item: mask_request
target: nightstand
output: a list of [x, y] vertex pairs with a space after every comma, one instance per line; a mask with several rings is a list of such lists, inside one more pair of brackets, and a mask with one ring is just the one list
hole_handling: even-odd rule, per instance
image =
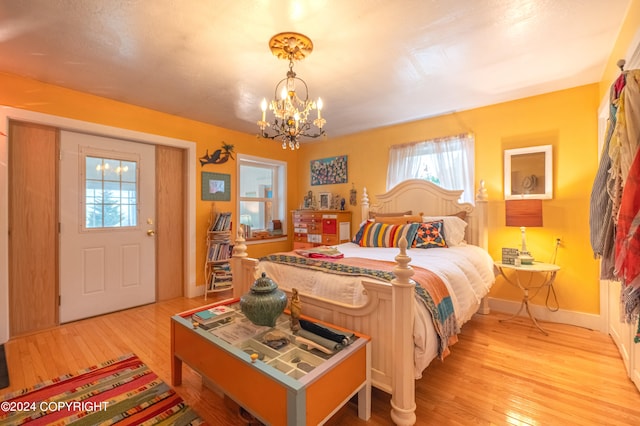
[[[533, 264], [516, 266], [499, 262], [494, 262], [495, 266], [508, 283], [519, 288], [523, 293], [523, 298], [519, 310], [513, 315], [506, 319], [500, 320], [500, 322], [508, 321], [520, 315], [523, 309], [526, 309], [527, 314], [534, 324], [544, 335], [549, 335], [538, 323], [530, 310], [529, 303], [529, 290], [538, 290], [542, 288], [552, 286], [557, 273], [561, 268], [554, 264], [535, 262]], [[533, 275], [538, 275], [542, 277], [542, 281], [536, 285], [532, 285]], [[521, 276], [525, 273], [528, 273], [529, 277], [526, 283], [521, 280]], [[512, 269], [513, 273], [507, 273], [505, 272]]]

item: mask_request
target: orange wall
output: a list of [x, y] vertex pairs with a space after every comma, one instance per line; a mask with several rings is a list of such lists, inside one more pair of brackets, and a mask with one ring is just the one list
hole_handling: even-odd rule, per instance
[[[306, 145], [301, 150], [301, 164], [308, 164], [310, 160], [335, 155], [348, 154], [349, 184], [317, 187], [299, 187], [298, 198], [308, 190], [335, 192], [347, 197], [353, 182], [360, 196], [365, 185], [370, 197], [385, 191], [388, 150], [391, 145], [468, 132], [475, 134], [476, 148], [476, 187], [481, 178], [485, 180], [489, 198], [489, 250], [494, 259], [500, 259], [502, 247], [520, 247], [520, 229], [505, 227], [503, 191], [503, 151], [507, 149], [550, 144], [553, 148], [554, 198], [544, 201], [544, 227], [527, 229], [528, 248], [538, 260], [547, 261], [551, 259], [556, 237], [561, 237], [562, 243], [556, 260], [562, 267], [555, 283], [561, 309], [595, 313], [599, 312], [599, 291], [596, 262], [590, 249], [588, 217], [590, 193], [597, 164], [597, 120], [596, 113], [599, 101], [598, 84], [581, 87], [390, 127]], [[499, 278], [491, 292], [492, 297], [516, 300], [521, 299], [521, 293]], [[302, 182], [309, 182], [309, 169], [301, 169]], [[361, 219], [358, 205], [353, 210], [355, 224]], [[542, 296], [532, 300], [538, 304], [545, 304]]]
[[[297, 153], [283, 150], [274, 142], [261, 140], [257, 141], [255, 135], [245, 134], [123, 103], [8, 74], [0, 73], [0, 104], [12, 107], [63, 117], [196, 142], [198, 157], [203, 156], [208, 148], [210, 152], [220, 148], [222, 141], [235, 145], [235, 152], [286, 161], [288, 165], [288, 187], [290, 199], [294, 199], [297, 193]], [[207, 171], [231, 174], [232, 195], [236, 190], [236, 161], [231, 160], [226, 163], [218, 165], [197, 166], [196, 204], [196, 283], [200, 286], [204, 281], [204, 266], [206, 238], [211, 202], [200, 200], [200, 171]], [[249, 256], [261, 256], [270, 252], [288, 249], [288, 242], [248, 246]], [[235, 202], [216, 202], [216, 208], [232, 211], [236, 218]]]
[[[353, 182], [361, 197], [363, 186], [367, 186], [370, 196], [385, 191], [387, 156], [389, 145], [470, 131], [476, 136], [476, 180], [485, 179], [489, 195], [490, 252], [497, 259], [500, 255], [500, 248], [519, 246], [519, 230], [505, 227], [504, 220], [502, 157], [504, 149], [552, 143], [554, 160], [554, 199], [544, 202], [544, 228], [528, 230], [528, 246], [535, 256], [543, 261], [550, 258], [555, 237], [560, 236], [564, 240], [557, 259], [563, 268], [557, 279], [557, 291], [562, 309], [590, 312], [598, 312], [597, 264], [589, 250], [588, 227], [588, 200], [596, 163], [598, 86], [593, 85], [361, 133], [354, 135], [306, 145], [297, 153], [281, 150], [274, 142], [256, 141], [255, 136], [240, 133], [18, 77], [0, 74], [0, 86], [10, 89], [0, 94], [0, 104], [197, 142], [198, 157], [208, 149], [217, 149], [222, 141], [236, 144], [236, 152], [280, 159], [288, 162], [289, 205], [291, 209], [299, 204], [307, 190], [335, 192], [343, 194], [347, 198]], [[349, 155], [349, 184], [309, 187], [309, 160], [343, 154]], [[197, 196], [196, 236], [202, 236], [202, 244], [197, 244], [196, 265], [197, 283], [203, 282], [204, 241], [210, 205]], [[494, 297], [517, 300], [520, 294], [500, 279], [491, 292]], [[287, 243], [248, 246], [250, 256], [258, 256], [274, 251], [288, 249]], [[230, 173], [235, 192], [235, 161], [220, 165], [205, 166], [204, 170]], [[359, 222], [359, 207], [348, 207], [354, 210], [354, 224]], [[220, 208], [235, 210], [233, 203], [220, 203]], [[200, 193], [199, 182], [196, 189]]]

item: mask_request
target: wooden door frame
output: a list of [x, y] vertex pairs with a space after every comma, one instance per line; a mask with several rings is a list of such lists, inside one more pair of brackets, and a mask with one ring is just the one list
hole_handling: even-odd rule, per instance
[[186, 196], [185, 187], [186, 152], [183, 148], [169, 147], [163, 145], [156, 148], [156, 181], [155, 185], [156, 197], [156, 212], [155, 216], [156, 224], [156, 301], [162, 301], [185, 295], [185, 288], [177, 288], [174, 282], [184, 282], [185, 271], [184, 259], [177, 259], [174, 254], [178, 252], [184, 252], [185, 228], [176, 225], [185, 222], [185, 210], [181, 209], [159, 208], [164, 205], [184, 206]]
[[197, 297], [195, 260], [196, 252], [196, 240], [195, 236], [196, 218], [196, 146], [195, 142], [172, 138], [109, 126], [40, 113], [0, 105], [0, 288], [0, 343], [6, 342], [9, 338], [9, 315], [8, 292], [9, 287], [8, 270], [9, 264], [8, 241], [8, 178], [9, 174], [8, 165], [8, 150], [9, 120], [15, 120], [55, 127], [65, 130], [75, 131], [157, 145], [163, 145], [181, 148], [186, 151], [187, 166], [186, 211], [185, 251], [184, 256], [185, 278], [186, 282], [184, 292], [186, 297]]
[[10, 283], [9, 290], [9, 315], [10, 335], [15, 336], [55, 326], [59, 323], [59, 312], [57, 298], [59, 294], [58, 242], [59, 204], [58, 161], [60, 142], [60, 131], [55, 127], [12, 120], [10, 126], [9, 167], [15, 168], [9, 177], [9, 259], [10, 265], [8, 269]]

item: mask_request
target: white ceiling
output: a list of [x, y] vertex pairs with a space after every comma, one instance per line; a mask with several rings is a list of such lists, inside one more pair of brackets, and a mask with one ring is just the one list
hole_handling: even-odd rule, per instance
[[599, 81], [631, 0], [271, 0], [0, 0], [0, 72], [7, 72], [243, 132], [256, 134], [262, 97], [272, 98], [275, 84], [286, 75], [287, 63], [271, 55], [267, 41], [278, 32], [293, 31], [307, 35], [314, 42], [314, 53], [294, 66], [298, 75], [308, 83], [311, 98], [322, 97], [329, 137], [502, 102]]

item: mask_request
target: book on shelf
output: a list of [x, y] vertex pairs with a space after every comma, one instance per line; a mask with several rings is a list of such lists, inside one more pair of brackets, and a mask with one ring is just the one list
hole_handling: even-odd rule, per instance
[[232, 315], [235, 311], [234, 309], [224, 305], [222, 305], [203, 310], [198, 312], [192, 315], [192, 319], [202, 324], [206, 324], [226, 318]]
[[229, 274], [230, 275], [231, 270], [230, 263], [228, 262], [223, 262], [225, 263], [221, 263], [212, 265], [214, 272], [215, 270], [218, 274], [224, 272]]
[[229, 231], [231, 228], [231, 212], [218, 212], [213, 219], [209, 231]]
[[213, 283], [213, 287], [212, 290], [216, 290], [227, 289], [232, 287], [232, 281], [228, 280], [230, 281], [224, 281], [220, 282], [216, 281]]
[[233, 278], [232, 277], [231, 273], [223, 271], [213, 271], [214, 276], [216, 281], [221, 281], [227, 279], [225, 280], [230, 280]]
[[207, 257], [207, 261], [211, 262], [212, 261], [226, 260], [230, 258], [232, 254], [233, 246], [230, 242], [217, 243], [213, 241], [209, 241], [209, 244]]
[[213, 270], [211, 276], [212, 274], [212, 279], [216, 282], [225, 281], [223, 280], [229, 281], [232, 279], [232, 275], [230, 272], [226, 271], [217, 271]]
[[[230, 265], [225, 264], [226, 268], [212, 268], [209, 272], [207, 278], [207, 287], [208, 291], [229, 288], [233, 285], [232, 278], [232, 274], [228, 266]], [[221, 265], [215, 265], [216, 267]]]

